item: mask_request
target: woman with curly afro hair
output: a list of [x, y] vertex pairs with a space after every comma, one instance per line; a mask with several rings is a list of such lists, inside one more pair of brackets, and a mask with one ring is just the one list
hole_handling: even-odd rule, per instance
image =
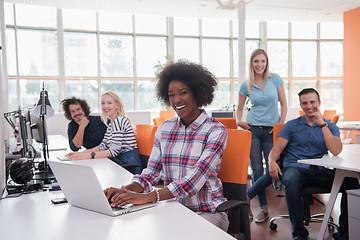
[[[157, 89], [158, 99], [175, 110], [178, 117], [166, 121], [156, 130], [153, 148], [149, 159], [147, 168], [142, 171], [141, 175], [135, 175], [132, 183], [120, 188], [109, 188], [105, 190], [106, 195], [113, 207], [129, 204], [141, 204], [160, 201], [174, 198], [182, 204], [217, 226], [226, 231], [229, 223], [226, 213], [215, 212], [216, 207], [225, 201], [221, 180], [217, 177], [220, 169], [221, 159], [226, 146], [227, 134], [226, 128], [216, 120], [208, 115], [201, 107], [210, 104], [214, 97], [214, 91], [217, 83], [212, 73], [200, 65], [183, 60], [165, 66], [158, 76]], [[158, 184], [161, 176], [163, 175], [164, 187], [159, 189], [152, 187]]]

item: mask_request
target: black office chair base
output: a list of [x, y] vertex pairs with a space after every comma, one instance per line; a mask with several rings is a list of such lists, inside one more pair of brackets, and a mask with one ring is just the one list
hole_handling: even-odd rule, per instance
[[273, 222], [278, 219], [288, 219], [290, 218], [289, 215], [279, 215], [270, 219], [270, 224], [269, 226], [271, 230], [276, 231], [277, 229], [277, 224]]
[[[308, 226], [310, 222], [315, 222], [322, 223], [323, 221], [324, 220], [320, 217], [324, 217], [324, 214], [313, 214], [315, 215], [311, 215], [310, 219], [304, 221], [304, 225]], [[277, 225], [274, 221], [278, 219], [288, 219], [290, 218], [289, 215], [278, 215], [278, 216], [271, 218], [269, 228], [274, 231], [278, 230], [277, 229]], [[328, 223], [328, 228], [334, 230], [335, 228], [338, 232], [339, 227], [335, 222], [334, 224], [333, 218], [330, 216]]]

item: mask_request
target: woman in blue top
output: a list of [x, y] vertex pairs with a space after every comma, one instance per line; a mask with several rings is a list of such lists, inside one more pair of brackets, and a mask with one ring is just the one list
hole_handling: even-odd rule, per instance
[[[244, 129], [252, 131], [252, 139], [250, 157], [250, 163], [253, 173], [253, 185], [248, 189], [247, 194], [249, 206], [251, 199], [258, 195], [259, 202], [261, 210], [259, 214], [255, 217], [255, 222], [263, 222], [269, 217], [268, 212], [268, 207], [265, 189], [273, 182], [269, 175], [268, 162], [268, 156], [273, 146], [272, 128], [275, 123], [284, 123], [287, 111], [287, 106], [285, 92], [283, 84], [284, 83], [280, 76], [269, 72], [268, 56], [264, 49], [257, 49], [251, 55], [249, 76], [248, 80], [242, 83], [239, 92], [239, 98], [236, 117], [237, 117], [237, 125]], [[246, 122], [242, 121], [243, 109], [247, 96], [251, 102], [251, 110], [248, 111]], [[264, 156], [266, 165], [266, 174], [264, 174], [262, 157]], [[279, 117], [278, 105], [280, 101], [281, 113]], [[252, 214], [250, 210], [250, 218]]]

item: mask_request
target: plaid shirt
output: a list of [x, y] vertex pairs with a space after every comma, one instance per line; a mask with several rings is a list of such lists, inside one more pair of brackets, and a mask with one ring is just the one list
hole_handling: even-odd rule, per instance
[[159, 182], [162, 171], [164, 175], [164, 184], [171, 192], [179, 202], [194, 211], [201, 211], [214, 212], [217, 206], [226, 200], [223, 196], [222, 184], [220, 180], [217, 176], [219, 172], [221, 163], [221, 159], [226, 146], [227, 136], [227, 130], [221, 123], [207, 115], [205, 111], [202, 111], [198, 118], [186, 128], [178, 117], [167, 121], [160, 126], [155, 135], [155, 139], [152, 151], [149, 160], [147, 168], [143, 170], [142, 174], [134, 176], [133, 181], [137, 182], [143, 187], [145, 192], [151, 191], [153, 186]]
[[[103, 138], [106, 131], [107, 127], [102, 121], [100, 117], [101, 116], [88, 116], [89, 123], [88, 125], [85, 129], [83, 140], [83, 144], [82, 144], [86, 149], [90, 149], [99, 145], [101, 142]], [[68, 135], [69, 143], [71, 150], [76, 151], [77, 151], [81, 148], [77, 148], [72, 141], [76, 134], [80, 125], [73, 120], [69, 122], [68, 127]]]

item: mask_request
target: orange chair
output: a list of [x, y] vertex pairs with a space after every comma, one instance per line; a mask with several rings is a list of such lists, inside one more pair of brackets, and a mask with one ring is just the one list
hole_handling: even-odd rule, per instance
[[226, 148], [222, 157], [221, 168], [218, 176], [222, 181], [224, 195], [229, 201], [221, 204], [217, 207], [217, 211], [221, 212], [230, 210], [229, 215], [230, 222], [229, 233], [232, 234], [244, 236], [244, 238], [237, 238], [240, 239], [250, 239], [250, 227], [248, 213], [248, 208], [246, 191], [251, 142], [251, 132], [247, 130], [228, 129], [228, 138]]
[[[277, 139], [281, 129], [284, 125], [285, 124], [280, 124], [281, 123], [277, 124], [274, 124], [273, 129], [273, 145], [275, 145]], [[286, 153], [285, 150], [280, 154], [284, 154]]]
[[299, 115], [302, 116], [305, 114], [303, 110], [301, 108], [299, 111]]
[[155, 126], [160, 126], [164, 121], [165, 123], [165, 119], [163, 118], [153, 118], [153, 121]]
[[281, 129], [284, 125], [285, 124], [274, 124], [273, 129], [273, 145], [275, 145], [277, 139]]
[[165, 121], [171, 119], [175, 117], [175, 111], [173, 110], [162, 110], [161, 112], [160, 110], [159, 118], [163, 118], [164, 120]]
[[154, 141], [155, 133], [158, 127], [153, 125], [142, 124], [138, 124], [137, 126], [136, 124], [136, 137], [138, 149], [142, 163], [142, 167], [145, 168], [147, 167], [147, 163], [149, 156], [150, 156]]
[[331, 122], [335, 123], [336, 125], [339, 119], [339, 115], [334, 115], [331, 120]]
[[236, 120], [236, 118], [214, 118], [217, 120], [221, 123], [228, 129], [237, 129]]
[[323, 118], [331, 121], [333, 117], [336, 113], [336, 110], [324, 110], [323, 117]]

